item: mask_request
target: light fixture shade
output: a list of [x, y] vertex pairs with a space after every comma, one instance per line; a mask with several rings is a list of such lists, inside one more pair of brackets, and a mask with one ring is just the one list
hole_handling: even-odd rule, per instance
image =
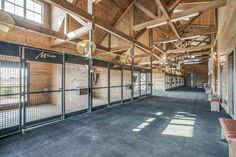
[[5, 11], [1, 10], [0, 11], [0, 39], [3, 39], [14, 29], [15, 23], [14, 19], [7, 13]]
[[[89, 40], [83, 40], [81, 41], [77, 44], [76, 49], [81, 55], [84, 55], [88, 54], [89, 50]], [[96, 48], [96, 46], [94, 42], [92, 44], [92, 52], [94, 52]]]

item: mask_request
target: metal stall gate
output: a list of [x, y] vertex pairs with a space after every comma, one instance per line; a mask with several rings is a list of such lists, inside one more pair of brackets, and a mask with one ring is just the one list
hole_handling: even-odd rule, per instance
[[147, 89], [146, 87], [147, 91], [147, 95], [150, 95], [151, 93], [151, 89], [153, 85], [152, 86], [151, 77], [151, 72], [149, 69], [147, 72]]
[[88, 106], [88, 60], [85, 58], [78, 56], [70, 55], [66, 54], [65, 57], [65, 67], [64, 65], [65, 71], [65, 113], [67, 117], [70, 116], [76, 115], [80, 113], [84, 113], [87, 112]]
[[123, 86], [123, 101], [128, 102], [126, 101], [130, 101], [132, 92], [132, 88], [131, 83], [132, 85], [131, 80], [131, 67], [129, 66], [124, 66], [123, 64], [122, 69], [123, 67], [123, 72], [122, 77], [123, 75], [123, 82], [122, 80]]
[[146, 70], [141, 70], [140, 77], [140, 91], [141, 89], [140, 93], [141, 95], [139, 96], [145, 96], [147, 93], [147, 75]]
[[100, 108], [106, 107], [109, 102], [108, 102], [110, 99], [110, 94], [108, 86], [109, 86], [109, 76], [108, 63], [104, 61], [94, 59], [93, 62], [93, 71], [92, 75], [93, 81], [92, 94], [93, 110], [96, 110]]
[[23, 48], [22, 52], [24, 57], [23, 60], [23, 69], [25, 69], [23, 73], [24, 81], [24, 87], [23, 91], [24, 95], [23, 108], [24, 106], [23, 119], [23, 127], [33, 125], [52, 120], [62, 117], [62, 90], [63, 86], [62, 75], [62, 71], [63, 55], [55, 52], [41, 50], [37, 49], [29, 48]]
[[16, 45], [0, 42], [0, 48], [1, 46], [0, 55], [0, 136], [2, 136], [16, 132], [20, 132], [20, 128], [21, 112], [20, 113], [21, 104], [20, 104], [23, 99], [21, 97], [21, 93], [22, 91], [21, 86], [22, 82], [21, 71], [21, 61], [20, 57], [21, 55], [20, 51], [20, 47]]
[[110, 69], [109, 76], [109, 80], [110, 84], [109, 88], [110, 94], [110, 103], [113, 104], [118, 103], [122, 103], [123, 96], [122, 91], [123, 90], [122, 87], [122, 69], [121, 65], [116, 64], [112, 63], [110, 63], [109, 66], [109, 71]]
[[134, 67], [133, 78], [133, 83], [134, 97], [133, 95], [134, 99], [135, 99], [139, 98], [140, 94], [140, 89], [141, 91], [140, 86], [140, 69], [136, 67]]

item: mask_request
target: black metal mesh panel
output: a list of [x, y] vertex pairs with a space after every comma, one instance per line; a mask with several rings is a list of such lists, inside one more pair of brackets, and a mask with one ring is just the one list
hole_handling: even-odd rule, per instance
[[62, 113], [62, 66], [61, 64], [41, 62], [30, 61], [26, 61], [25, 67], [26, 65], [29, 69], [28, 72], [24, 74], [24, 78], [25, 82], [24, 84], [27, 88], [25, 90], [25, 105], [24, 103], [25, 109], [25, 115], [26, 123], [37, 121], [43, 121], [49, 118], [55, 117], [56, 116], [60, 116]]
[[147, 78], [146, 73], [141, 73], [140, 78], [141, 92], [142, 97], [144, 95], [146, 95], [146, 91], [147, 81], [146, 83]]
[[20, 73], [20, 57], [19, 57], [0, 55], [0, 130], [16, 126], [18, 126], [20, 122], [20, 93], [20, 86], [21, 82]]

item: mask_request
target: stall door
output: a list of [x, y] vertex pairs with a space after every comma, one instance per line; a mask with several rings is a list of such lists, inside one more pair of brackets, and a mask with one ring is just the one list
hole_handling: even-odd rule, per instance
[[145, 72], [141, 72], [140, 78], [141, 92], [141, 96], [143, 96], [147, 94], [147, 90], [146, 92], [147, 86], [147, 73]]
[[122, 72], [122, 67], [119, 65], [114, 64], [110, 64], [110, 103], [113, 104], [117, 103], [121, 103], [122, 91], [121, 93], [122, 85], [122, 78], [121, 80]]
[[81, 57], [77, 56], [70, 55], [66, 55], [65, 58], [65, 110], [66, 116], [71, 116], [86, 112], [87, 112], [88, 106], [88, 66], [87, 60]]
[[62, 112], [62, 66], [63, 56], [57, 53], [39, 50], [27, 48], [23, 50], [25, 58], [24, 62], [23, 67], [27, 67], [23, 74], [24, 80], [24, 111], [24, 120], [23, 118], [24, 125], [32, 125], [41, 123], [56, 119], [61, 118]]

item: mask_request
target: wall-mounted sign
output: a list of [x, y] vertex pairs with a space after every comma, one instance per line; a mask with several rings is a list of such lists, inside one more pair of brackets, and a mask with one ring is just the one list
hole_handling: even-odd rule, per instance
[[63, 55], [55, 53], [56, 52], [47, 51], [39, 50], [35, 49], [25, 48], [25, 58], [26, 60], [35, 61], [46, 62], [55, 63], [59, 63], [59, 64], [63, 62]]

